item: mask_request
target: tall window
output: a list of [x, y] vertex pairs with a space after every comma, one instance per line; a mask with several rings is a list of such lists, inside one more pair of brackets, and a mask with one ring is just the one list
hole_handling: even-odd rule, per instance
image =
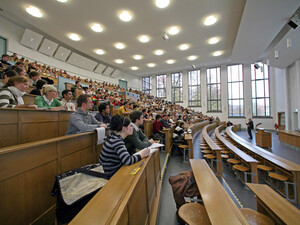
[[191, 71], [188, 71], [189, 92], [188, 101], [188, 105], [191, 106], [201, 107], [201, 95], [200, 76], [200, 70], [195, 70]]
[[213, 68], [207, 69], [207, 111], [212, 112], [216, 112], [216, 111], [220, 112], [221, 110], [221, 92], [220, 73], [220, 67], [215, 67], [217, 68]]
[[156, 86], [157, 93], [157, 97], [164, 98], [166, 98], [166, 75], [160, 75], [156, 76], [156, 80], [157, 88]]
[[182, 73], [180, 72], [178, 73], [172, 73], [171, 75], [172, 81], [171, 79], [172, 87], [172, 101], [175, 102], [181, 102], [183, 101], [182, 84]]
[[143, 77], [142, 80], [142, 89], [144, 93], [151, 94], [152, 86], [152, 82], [151, 77]]
[[261, 117], [265, 117], [270, 116], [270, 105], [269, 84], [269, 67], [267, 66], [262, 63], [251, 64], [251, 72], [252, 94], [252, 104], [253, 116]]
[[228, 97], [229, 117], [239, 117], [244, 116], [244, 100], [243, 79], [243, 68], [242, 64], [237, 65], [227, 66], [228, 80]]

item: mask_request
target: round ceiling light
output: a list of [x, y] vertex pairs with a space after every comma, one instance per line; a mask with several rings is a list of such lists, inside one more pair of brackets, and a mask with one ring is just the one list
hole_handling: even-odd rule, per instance
[[204, 21], [204, 25], [209, 26], [215, 24], [217, 20], [216, 16], [212, 15], [207, 17], [206, 17]]
[[41, 11], [41, 10], [36, 7], [32, 6], [30, 6], [26, 7], [27, 14], [28, 13], [33, 16], [39, 18], [41, 18], [43, 15]]
[[125, 48], [125, 44], [123, 43], [115, 43], [114, 46], [118, 49], [124, 49]]
[[142, 35], [138, 37], [139, 41], [143, 43], [146, 43], [150, 41], [150, 37], [147, 35]]
[[125, 11], [122, 11], [119, 15], [119, 17], [122, 21], [127, 22], [131, 21], [132, 19], [132, 13], [129, 11], [123, 10]]
[[170, 1], [171, 0], [156, 0], [155, 3], [158, 8], [165, 8], [169, 5]]
[[105, 51], [101, 49], [97, 49], [95, 50], [96, 54], [100, 55], [104, 55], [105, 53]]
[[170, 35], [174, 35], [178, 34], [180, 30], [178, 26], [173, 26], [167, 29], [169, 30], [167, 31]]
[[70, 39], [74, 41], [78, 41], [82, 39], [81, 38], [78, 34], [74, 33], [71, 33], [68, 35]]
[[143, 57], [140, 55], [135, 55], [132, 57], [136, 60], [141, 60]]
[[164, 54], [164, 50], [158, 49], [159, 50], [155, 50], [154, 53], [156, 55], [163, 55]]
[[103, 30], [103, 26], [97, 23], [95, 23], [91, 25], [91, 29], [96, 32], [102, 32]]

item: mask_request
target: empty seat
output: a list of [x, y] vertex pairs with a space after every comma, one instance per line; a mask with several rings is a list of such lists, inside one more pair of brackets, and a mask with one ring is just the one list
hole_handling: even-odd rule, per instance
[[241, 208], [240, 210], [244, 216], [250, 224], [251, 225], [275, 225], [275, 223], [267, 216], [254, 210], [247, 208]]
[[178, 214], [181, 219], [186, 223], [190, 225], [200, 225], [198, 224], [205, 225], [210, 225], [211, 223], [207, 214], [206, 210], [204, 206], [198, 203], [189, 203], [182, 205], [179, 209]]
[[227, 162], [233, 164], [237, 164], [241, 163], [240, 160], [234, 159], [228, 159]]

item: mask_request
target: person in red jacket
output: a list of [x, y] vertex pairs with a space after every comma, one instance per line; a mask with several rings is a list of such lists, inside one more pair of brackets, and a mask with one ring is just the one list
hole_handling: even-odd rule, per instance
[[162, 130], [164, 127], [161, 122], [160, 119], [161, 121], [161, 115], [156, 115], [155, 120], [153, 123], [153, 134], [154, 136], [152, 137], [157, 138], [164, 138], [164, 132]]

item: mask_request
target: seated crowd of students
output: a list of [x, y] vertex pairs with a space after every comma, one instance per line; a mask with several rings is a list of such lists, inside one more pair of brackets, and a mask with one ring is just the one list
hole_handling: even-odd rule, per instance
[[[3, 84], [0, 90], [0, 108], [24, 108], [58, 110], [67, 110], [74, 111], [70, 117], [68, 128], [66, 135], [92, 131], [99, 127], [110, 128], [111, 133], [107, 138], [102, 149], [99, 160], [109, 178], [123, 165], [129, 165], [136, 162], [149, 155], [149, 151], [145, 151], [136, 154], [136, 151], [147, 147], [154, 143], [153, 139], [149, 139], [144, 135], [143, 131], [144, 120], [153, 120], [153, 138], [159, 137], [164, 140], [163, 129], [176, 125], [173, 138], [176, 139], [182, 139], [184, 133], [188, 129], [192, 127], [194, 122], [200, 122], [204, 120], [213, 120], [213, 118], [204, 115], [191, 109], [185, 108], [176, 104], [144, 93], [140, 91], [130, 89], [125, 90], [139, 95], [139, 99], [136, 101], [125, 99], [119, 96], [118, 91], [125, 91], [118, 86], [102, 82], [89, 81], [89, 87], [82, 88], [81, 84], [81, 80], [76, 77], [71, 77], [66, 73], [47, 66], [42, 66], [36, 62], [30, 62], [22, 58], [20, 61], [15, 53], [10, 60], [16, 63], [13, 65], [9, 64], [9, 56], [5, 54], [2, 57], [0, 68], [2, 67], [3, 74], [1, 82]], [[63, 90], [61, 102], [58, 99], [58, 93], [56, 87], [41, 78], [40, 74], [45, 73], [55, 77], [62, 76], [77, 80], [70, 90]], [[22, 98], [31, 85], [36, 87], [29, 93], [36, 95], [34, 104], [25, 104]], [[117, 114], [112, 117], [110, 110], [111, 106], [115, 107], [119, 107]], [[74, 91], [77, 89], [81, 90], [81, 95], [76, 99], [74, 99]], [[99, 112], [94, 116], [89, 112], [98, 108]]]

